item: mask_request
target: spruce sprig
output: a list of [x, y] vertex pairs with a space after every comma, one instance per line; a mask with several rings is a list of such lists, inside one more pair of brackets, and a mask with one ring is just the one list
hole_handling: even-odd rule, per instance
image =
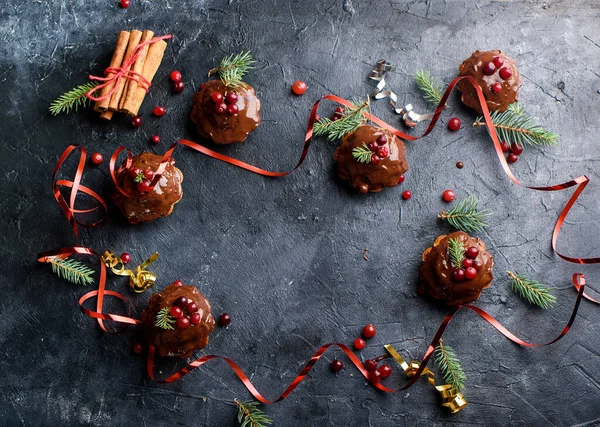
[[236, 399], [235, 402], [238, 407], [238, 422], [240, 423], [240, 427], [263, 427], [267, 425], [271, 425], [272, 421], [258, 408], [259, 402], [257, 401], [251, 401], [241, 402]]
[[358, 162], [363, 163], [370, 163], [373, 153], [364, 142], [361, 147], [356, 147], [352, 150], [352, 154], [353, 156]]
[[416, 73], [415, 78], [416, 83], [423, 96], [426, 101], [435, 106], [439, 104], [442, 98], [443, 88], [441, 84], [437, 82], [433, 76], [429, 72], [424, 70], [421, 70]]
[[551, 308], [556, 302], [556, 297], [550, 293], [551, 288], [534, 280], [528, 279], [522, 275], [518, 275], [511, 271], [506, 272], [512, 281], [512, 289], [523, 299], [532, 304], [544, 309]]
[[242, 80], [245, 74], [255, 67], [251, 66], [256, 62], [252, 58], [251, 51], [243, 51], [237, 54], [232, 54], [222, 59], [219, 67], [211, 69], [208, 74], [209, 77], [214, 74], [218, 75], [222, 82], [226, 87], [234, 89], [246, 86], [246, 85]]
[[365, 123], [367, 119], [364, 115], [365, 110], [371, 105], [368, 97], [365, 102], [359, 99], [351, 100], [351, 107], [345, 107], [341, 115], [341, 117], [336, 120], [332, 120], [328, 118], [322, 118], [314, 123], [314, 135], [326, 135], [328, 140], [332, 141], [343, 138], [345, 135], [354, 131], [360, 126]]
[[92, 276], [95, 272], [86, 265], [76, 260], [70, 258], [58, 259], [60, 258], [49, 259], [48, 261], [51, 265], [53, 273], [55, 273], [60, 277], [67, 280], [72, 283], [83, 285], [93, 284], [95, 280]]
[[456, 390], [460, 391], [464, 386], [464, 384], [467, 379], [466, 375], [463, 370], [458, 358], [452, 347], [443, 345], [442, 339], [440, 340], [434, 351], [434, 359], [444, 378], [445, 383], [452, 385]]
[[159, 311], [156, 316], [155, 326], [162, 329], [169, 330], [174, 330], [173, 324], [177, 321], [172, 317], [170, 313], [170, 307], [165, 307]]
[[471, 195], [462, 200], [452, 209], [448, 211], [443, 211], [438, 214], [438, 218], [448, 221], [450, 225], [459, 230], [466, 232], [479, 231], [483, 228], [487, 227], [488, 225], [485, 219], [493, 213], [488, 209], [478, 210], [478, 199], [473, 195]]
[[464, 253], [465, 251], [463, 244], [459, 238], [452, 238], [448, 240], [448, 250], [452, 266], [457, 269], [462, 268], [465, 257]]
[[78, 111], [79, 107], [87, 107], [91, 102], [85, 95], [98, 84], [94, 82], [88, 82], [88, 83], [80, 85], [64, 93], [50, 104], [49, 110], [51, 114], [55, 116], [61, 113], [69, 113], [73, 110]]
[[[525, 111], [517, 104], [512, 104], [507, 110], [501, 113], [496, 111], [491, 113], [491, 117], [493, 124], [500, 139], [510, 144], [516, 143], [522, 146], [526, 144], [533, 145], [558, 145], [559, 135], [545, 129], [536, 123], [535, 119], [527, 115]], [[472, 127], [481, 127], [486, 126], [485, 120], [481, 117], [477, 117]]]

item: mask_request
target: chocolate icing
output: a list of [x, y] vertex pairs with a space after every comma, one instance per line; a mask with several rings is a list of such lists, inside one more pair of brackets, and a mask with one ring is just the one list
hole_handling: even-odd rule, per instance
[[[478, 299], [482, 290], [490, 285], [493, 278], [492, 274], [494, 263], [492, 255], [486, 251], [486, 246], [482, 239], [472, 237], [461, 231], [441, 236], [434, 242], [433, 246], [424, 251], [422, 258], [423, 264], [420, 270], [418, 289], [419, 294], [427, 294], [441, 303], [451, 306], [469, 303]], [[458, 282], [453, 280], [452, 275], [453, 268], [451, 264], [448, 252], [448, 241], [452, 238], [459, 238], [466, 249], [473, 246], [477, 247], [479, 254], [476, 259], [482, 262], [482, 267], [474, 279]]]
[[[399, 177], [408, 170], [408, 164], [405, 155], [405, 147], [403, 141], [395, 136], [392, 132], [382, 128], [369, 125], [361, 125], [357, 130], [344, 136], [339, 147], [335, 151], [334, 158], [337, 163], [336, 172], [341, 179], [350, 181], [352, 187], [363, 193], [380, 191], [385, 187], [390, 187], [398, 185]], [[352, 150], [363, 145], [375, 140], [380, 135], [385, 135], [388, 141], [384, 146], [388, 147], [389, 155], [377, 164], [362, 163], [353, 157]]]
[[[459, 66], [459, 76], [471, 76], [477, 81], [483, 92], [489, 110], [502, 112], [506, 110], [508, 106], [518, 100], [518, 91], [522, 84], [522, 78], [519, 72], [515, 61], [510, 57], [504, 54], [499, 50], [494, 50], [490, 51], [476, 51]], [[457, 88], [462, 92], [462, 101], [465, 105], [474, 109], [478, 114], [482, 114], [482, 110], [476, 93], [470, 82], [462, 81], [457, 84]], [[484, 64], [493, 60], [497, 55], [504, 60], [504, 64], [500, 68], [507, 67], [512, 71], [512, 75], [508, 80], [503, 80], [499, 75], [499, 69], [489, 76], [485, 75], [482, 70]], [[495, 93], [490, 86], [499, 81], [502, 85], [502, 89], [499, 93]]]
[[[118, 191], [114, 191], [113, 200], [129, 223], [134, 224], [152, 221], [157, 218], [167, 216], [172, 212], [174, 205], [182, 198], [182, 187], [183, 175], [181, 171], [174, 166], [175, 162], [172, 157], [168, 163], [165, 170], [157, 184], [150, 192], [143, 194], [139, 192], [133, 178], [125, 170], [121, 183], [122, 189], [130, 196], [125, 196]], [[132, 167], [144, 170], [148, 168], [157, 171], [163, 156], [147, 152], [143, 152], [132, 159]]]
[[238, 96], [237, 104], [239, 112], [235, 115], [219, 114], [215, 111], [215, 105], [211, 97], [213, 92], [220, 92], [224, 97], [228, 90], [220, 80], [210, 80], [194, 95], [191, 117], [192, 122], [196, 124], [199, 135], [204, 138], [210, 139], [217, 144], [229, 144], [235, 142], [243, 142], [252, 131], [256, 129], [260, 122], [260, 100], [256, 97], [254, 89], [250, 85], [234, 90]]
[[[170, 356], [187, 357], [192, 355], [194, 351], [204, 348], [209, 343], [209, 335], [213, 330], [215, 322], [211, 312], [210, 302], [193, 286], [179, 286], [172, 284], [159, 293], [153, 294], [150, 299], [147, 307], [142, 316], [142, 334], [146, 343], [155, 347], [158, 355], [163, 357]], [[201, 321], [196, 325], [191, 325], [186, 329], [178, 329], [176, 325], [173, 330], [163, 329], [155, 326], [157, 313], [163, 308], [172, 307], [175, 300], [181, 296], [193, 301], [198, 305]]]

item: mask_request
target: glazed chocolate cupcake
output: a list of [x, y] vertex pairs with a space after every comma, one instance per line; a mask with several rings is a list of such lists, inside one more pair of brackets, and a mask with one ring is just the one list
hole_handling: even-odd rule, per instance
[[152, 221], [160, 217], [168, 216], [172, 212], [174, 205], [182, 198], [182, 187], [183, 175], [181, 171], [174, 166], [175, 162], [173, 158], [170, 159], [162, 176], [154, 187], [149, 186], [151, 181], [162, 160], [162, 156], [147, 152], [134, 156], [131, 166], [128, 170], [124, 170], [120, 185], [126, 195], [118, 191], [114, 191], [113, 200], [129, 223], [134, 224]]
[[177, 281], [160, 292], [152, 295], [147, 307], [142, 316], [142, 334], [146, 343], [155, 347], [158, 355], [165, 357], [169, 356], [188, 357], [192, 355], [194, 351], [204, 348], [209, 342], [209, 335], [213, 330], [215, 322], [211, 312], [210, 302], [193, 286], [186, 286]]
[[[498, 50], [490, 51], [476, 51], [459, 66], [459, 76], [470, 76], [476, 80], [483, 92], [489, 110], [502, 112], [506, 110], [508, 106], [518, 100], [518, 91], [522, 84], [522, 78], [519, 72], [515, 60]], [[470, 82], [460, 81], [456, 86], [462, 93], [462, 102], [467, 106], [474, 109], [479, 114], [483, 113], [476, 92]]]
[[[405, 155], [405, 144], [391, 132], [385, 129], [369, 125], [361, 125], [355, 131], [344, 136], [339, 147], [335, 151], [334, 158], [337, 163], [336, 168], [337, 175], [342, 179], [350, 182], [353, 188], [363, 193], [380, 191], [385, 187], [392, 187], [398, 185], [400, 178], [408, 169], [408, 165]], [[362, 156], [358, 156], [358, 152], [362, 152]]]
[[[461, 231], [446, 235], [442, 235], [434, 242], [433, 246], [425, 250], [422, 257], [423, 263], [420, 272], [417, 292], [424, 294], [445, 305], [454, 306], [468, 303], [478, 299], [482, 290], [491, 284], [494, 261], [492, 255], [486, 251], [486, 245], [481, 239], [472, 237]], [[463, 261], [457, 266], [452, 262], [457, 258]]]

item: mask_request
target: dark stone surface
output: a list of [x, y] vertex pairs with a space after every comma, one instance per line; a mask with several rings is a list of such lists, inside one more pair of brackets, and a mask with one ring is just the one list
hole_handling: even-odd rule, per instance
[[[228, 154], [274, 170], [290, 168], [298, 158], [311, 102], [327, 92], [347, 97], [368, 93], [367, 75], [375, 61], [383, 57], [399, 65], [390, 81], [404, 101], [425, 109], [411, 79], [414, 72], [423, 67], [448, 83], [461, 61], [477, 49], [503, 49], [517, 60], [524, 78], [521, 103], [547, 127], [561, 133], [559, 148], [528, 148], [514, 168], [522, 181], [543, 186], [586, 173], [593, 181], [569, 217], [558, 245], [567, 253], [580, 256], [600, 255], [598, 121], [600, 79], [600, 10], [596, 0], [447, 2], [443, 1], [272, 1], [133, 0], [129, 10], [120, 10], [114, 1], [4, 1], [0, 13], [0, 51], [2, 163], [2, 298], [0, 302], [0, 425], [190, 425], [219, 426], [236, 425], [232, 399], [250, 397], [223, 362], [212, 363], [172, 385], [157, 385], [146, 376], [143, 358], [132, 354], [133, 328], [119, 335], [105, 335], [76, 306], [83, 289], [60, 280], [35, 261], [38, 251], [73, 244], [72, 232], [51, 195], [50, 176], [58, 155], [73, 141], [107, 156], [122, 143], [137, 151], [153, 149], [159, 152], [181, 137], [196, 137], [187, 122], [193, 92], [216, 61], [228, 53], [251, 48], [259, 62], [248, 78], [263, 101], [263, 123], [245, 144], [222, 149]], [[162, 255], [154, 267], [159, 289], [178, 278], [195, 285], [210, 298], [217, 314], [227, 310], [234, 320], [228, 330], [216, 329], [207, 351], [234, 357], [269, 398], [283, 391], [318, 345], [335, 340], [351, 343], [365, 323], [374, 322], [380, 331], [359, 356], [365, 358], [382, 354], [382, 343], [391, 342], [407, 357], [420, 358], [445, 312], [414, 294], [421, 252], [448, 229], [436, 221], [436, 213], [446, 206], [439, 199], [444, 188], [454, 188], [460, 198], [471, 192], [496, 213], [483, 237], [496, 256], [496, 281], [483, 294], [478, 304], [526, 340], [545, 341], [556, 335], [568, 317], [575, 295], [569, 279], [576, 270], [586, 273], [592, 286], [599, 278], [597, 266], [581, 267], [559, 260], [549, 248], [550, 230], [570, 193], [533, 193], [511, 184], [499, 167], [485, 131], [468, 126], [475, 116], [454, 97], [441, 125], [427, 139], [407, 145], [410, 168], [404, 186], [365, 196], [355, 195], [333, 177], [333, 144], [318, 139], [303, 168], [285, 179], [266, 179], [184, 149], [177, 150], [177, 165], [185, 172], [184, 197], [169, 218], [131, 228], [113, 213], [100, 228], [82, 231], [82, 243], [98, 250], [129, 251], [137, 263], [156, 250]], [[456, 349], [466, 371], [468, 408], [453, 417], [440, 408], [436, 393], [423, 381], [402, 394], [385, 395], [371, 388], [349, 367], [336, 376], [327, 370], [332, 351], [286, 401], [264, 408], [278, 426], [491, 425], [597, 425], [600, 421], [600, 308], [584, 302], [572, 332], [555, 346], [526, 350], [510, 343], [472, 314], [460, 314], [447, 332], [446, 342]], [[120, 118], [106, 125], [88, 111], [52, 118], [46, 112], [51, 99], [106, 67], [119, 29], [146, 28], [175, 34], [143, 110], [144, 127], [134, 131]], [[504, 270], [514, 269], [556, 286], [559, 305], [548, 312], [530, 308], [511, 291]], [[106, 165], [88, 169], [83, 182], [107, 195], [110, 187]], [[183, 72], [186, 89], [182, 95], [171, 96], [167, 76], [174, 67]], [[308, 82], [309, 90], [302, 98], [289, 95], [290, 84], [298, 77]], [[375, 102], [373, 112], [397, 125], [398, 121], [384, 102]], [[465, 126], [453, 135], [444, 128], [451, 114], [461, 118]], [[158, 102], [169, 109], [167, 116], [157, 121], [148, 114]], [[126, 281], [111, 276], [109, 287], [126, 293]], [[164, 376], [183, 363], [163, 362], [159, 368]], [[138, 315], [148, 296], [132, 296]], [[159, 132], [162, 144], [149, 148], [148, 137]], [[414, 196], [408, 203], [400, 199], [401, 189], [411, 189]], [[387, 383], [400, 384], [397, 371]], [[461, 171], [454, 166], [459, 159], [466, 164]], [[361, 259], [365, 247], [370, 261]]]

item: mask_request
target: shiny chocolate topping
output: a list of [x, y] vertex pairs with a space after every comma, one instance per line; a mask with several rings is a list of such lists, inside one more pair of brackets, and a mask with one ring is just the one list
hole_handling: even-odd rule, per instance
[[[344, 136], [339, 147], [335, 151], [334, 158], [337, 163], [336, 172], [341, 179], [350, 181], [353, 188], [363, 193], [380, 191], [385, 187], [392, 187], [397, 185], [401, 175], [408, 171], [408, 164], [405, 155], [405, 147], [403, 141], [395, 136], [392, 132], [382, 128], [369, 125], [361, 125], [357, 130]], [[383, 146], [387, 147], [389, 155], [381, 159], [378, 164], [368, 163], [362, 163], [353, 157], [352, 150], [375, 141], [379, 135], [384, 135], [388, 140]]]
[[[113, 199], [124, 217], [132, 224], [152, 221], [157, 218], [167, 216], [172, 212], [174, 205], [182, 198], [182, 187], [183, 175], [181, 171], [174, 166], [175, 162], [172, 157], [168, 163], [165, 170], [160, 179], [152, 190], [146, 193], [140, 193], [134, 180], [125, 170], [121, 182], [122, 189], [130, 196], [125, 196], [118, 191], [114, 192]], [[132, 168], [138, 168], [143, 171], [149, 168], [156, 172], [161, 162], [163, 156], [147, 152], [143, 152], [132, 159]]]
[[[153, 294], [150, 299], [147, 307], [142, 316], [142, 334], [146, 344], [155, 346], [157, 354], [163, 357], [171, 356], [186, 357], [192, 355], [194, 351], [204, 348], [209, 343], [209, 335], [213, 330], [215, 322], [211, 312], [210, 302], [193, 286], [179, 286], [172, 284], [159, 293]], [[197, 303], [200, 322], [195, 325], [191, 324], [185, 329], [179, 329], [176, 324], [173, 325], [174, 329], [163, 329], [155, 325], [157, 312], [166, 307], [170, 309], [178, 297], [184, 297], [189, 301]], [[183, 316], [189, 315], [184, 307]]]
[[192, 122], [196, 124], [199, 135], [203, 138], [209, 139], [218, 144], [228, 144], [236, 142], [243, 142], [251, 132], [257, 128], [260, 122], [260, 101], [256, 96], [254, 89], [249, 85], [233, 90], [237, 95], [237, 101], [238, 113], [233, 115], [227, 113], [219, 114], [216, 110], [216, 104], [212, 98], [213, 92], [219, 92], [225, 100], [227, 92], [232, 90], [227, 88], [220, 80], [210, 80], [194, 95], [191, 117]]
[[[474, 78], [482, 89], [489, 110], [502, 112], [506, 110], [508, 106], [518, 100], [518, 91], [522, 84], [522, 78], [519, 72], [515, 61], [510, 57], [504, 54], [499, 50], [494, 50], [490, 51], [476, 51], [459, 66], [459, 76], [470, 76]], [[482, 110], [476, 92], [470, 82], [462, 81], [457, 84], [457, 88], [462, 92], [462, 102], [467, 106], [474, 109], [478, 114], [482, 114]], [[494, 57], [500, 57], [503, 64], [499, 66], [494, 66], [495, 70], [491, 75], [486, 75], [485, 70], [485, 65], [491, 62], [493, 65]], [[502, 68], [510, 70], [511, 76], [506, 79], [502, 78], [504, 72], [501, 72]], [[500, 91], [496, 93], [493, 89], [494, 83], [500, 83], [501, 87]]]
[[[477, 300], [482, 290], [491, 284], [494, 262], [492, 255], [486, 251], [486, 246], [482, 239], [472, 237], [461, 231], [441, 236], [434, 242], [433, 246], [424, 251], [422, 258], [423, 262], [419, 277], [418, 290], [419, 294], [426, 294], [441, 303], [450, 306], [465, 304]], [[481, 269], [477, 272], [477, 276], [470, 280], [466, 278], [462, 281], [454, 281], [452, 273], [454, 269], [451, 263], [448, 251], [448, 241], [452, 238], [458, 238], [463, 244], [465, 250], [471, 247], [476, 247], [479, 251], [477, 258], [482, 264]]]

